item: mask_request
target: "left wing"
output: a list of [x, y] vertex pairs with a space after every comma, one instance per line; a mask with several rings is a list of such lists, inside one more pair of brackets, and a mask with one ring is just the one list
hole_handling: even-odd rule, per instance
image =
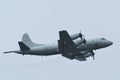
[[78, 56], [73, 57], [77, 60], [82, 61], [86, 61], [87, 59], [83, 57], [79, 56]]
[[78, 59], [78, 58], [74, 56], [79, 55], [79, 59], [80, 58], [85, 60], [84, 56], [82, 55], [77, 47], [74, 43], [70, 36], [67, 32], [68, 31], [60, 31], [59, 34], [60, 40], [59, 38], [58, 43], [59, 51], [63, 54], [61, 55], [70, 59]]

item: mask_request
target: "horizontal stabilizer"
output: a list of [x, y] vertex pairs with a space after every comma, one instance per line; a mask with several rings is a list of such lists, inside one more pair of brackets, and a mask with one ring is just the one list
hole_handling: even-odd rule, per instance
[[18, 43], [20, 47], [21, 52], [22, 51], [31, 49], [27, 46], [27, 45], [22, 42], [18, 42]]

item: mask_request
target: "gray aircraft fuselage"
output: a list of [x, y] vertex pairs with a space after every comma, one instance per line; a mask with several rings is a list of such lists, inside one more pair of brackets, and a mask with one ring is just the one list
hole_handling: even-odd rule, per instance
[[[31, 55], [44, 55], [42, 56], [46, 55], [44, 56], [50, 55], [61, 54], [58, 49], [58, 45], [56, 44], [50, 44], [52, 45], [48, 45], [38, 46], [34, 47], [29, 50], [23, 51], [19, 51], [21, 50], [16, 51], [16, 53], [23, 54], [24, 55], [28, 55], [26, 54]], [[79, 50], [85, 52], [83, 51], [97, 50], [98, 49], [107, 47], [113, 44], [114, 43], [103, 38], [99, 38], [97, 39], [87, 40], [87, 43], [85, 44], [81, 43], [83, 44], [79, 45], [80, 41], [79, 39], [75, 41], [75, 44], [79, 46], [78, 47]]]
[[[58, 44], [50, 44], [52, 45], [44, 44], [36, 44], [32, 42], [28, 35], [29, 34], [24, 34], [22, 42], [19, 43], [20, 47], [20, 50], [13, 51], [3, 52], [6, 53], [16, 53], [24, 55], [32, 55], [45, 56], [52, 55], [63, 54], [59, 51], [59, 47]], [[83, 55], [85, 59], [86, 58], [90, 56], [92, 56], [91, 51], [94, 50], [95, 50], [107, 47], [113, 44], [113, 42], [108, 40], [104, 38], [99, 38], [88, 40], [87, 40], [85, 45], [82, 40], [81, 41], [81, 37], [80, 39], [77, 33], [76, 35], [71, 36], [71, 38], [73, 41], [75, 45], [76, 47], [77, 45], [78, 52], [76, 53], [79, 53]], [[78, 54], [76, 55], [75, 53], [74, 57], [75, 56], [80, 55]], [[82, 60], [83, 59], [79, 60], [82, 61]], [[74, 54], [73, 52], [72, 56], [73, 54]]]

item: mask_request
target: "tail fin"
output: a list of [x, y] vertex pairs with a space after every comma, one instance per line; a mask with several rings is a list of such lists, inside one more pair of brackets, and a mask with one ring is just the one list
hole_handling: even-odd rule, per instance
[[33, 47], [40, 45], [33, 42], [32, 41], [27, 33], [25, 33], [22, 38], [22, 42], [27, 46], [30, 48]]

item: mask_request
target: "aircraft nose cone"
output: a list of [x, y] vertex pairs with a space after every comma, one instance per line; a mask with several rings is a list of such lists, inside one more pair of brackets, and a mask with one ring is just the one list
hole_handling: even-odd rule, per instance
[[112, 45], [114, 43], [111, 41], [110, 45]]
[[108, 46], [112, 45], [114, 43], [112, 41], [108, 41]]

